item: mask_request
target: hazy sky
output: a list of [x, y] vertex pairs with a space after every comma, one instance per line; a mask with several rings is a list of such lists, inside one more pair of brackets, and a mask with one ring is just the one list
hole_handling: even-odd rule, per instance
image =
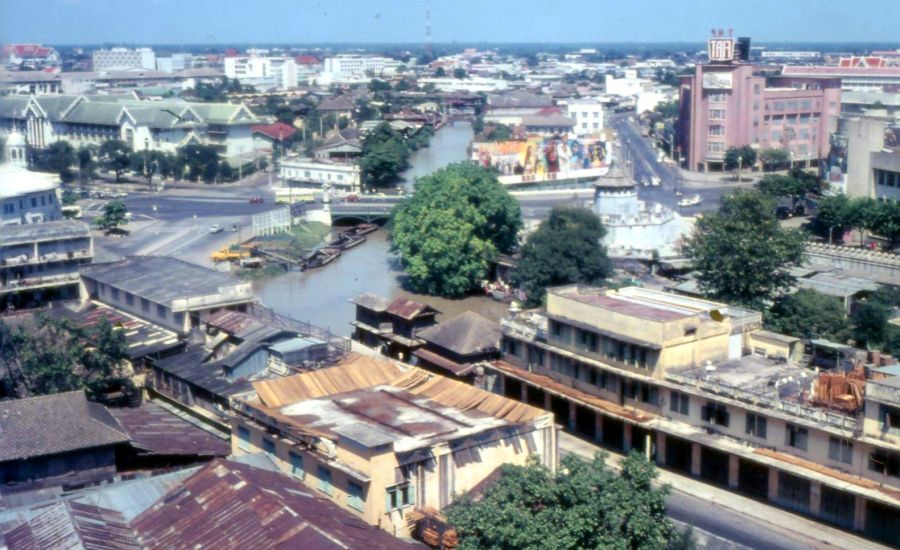
[[[703, 41], [711, 28], [734, 28], [736, 35], [751, 36], [755, 41], [846, 42], [900, 42], [900, 0], [473, 0], [431, 0], [433, 42], [634, 42]], [[406, 42], [418, 44], [425, 40], [425, 0], [0, 0], [0, 42], [40, 42], [54, 44], [121, 42], [134, 44], [195, 43], [226, 44], [239, 43]]]

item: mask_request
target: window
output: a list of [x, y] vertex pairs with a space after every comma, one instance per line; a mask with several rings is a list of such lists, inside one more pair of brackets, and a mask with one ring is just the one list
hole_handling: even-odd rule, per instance
[[849, 464], [852, 464], [852, 456], [853, 446], [852, 441], [830, 435], [829, 440], [829, 459]]
[[722, 92], [714, 92], [708, 94], [708, 100], [711, 102], [725, 102], [727, 98], [726, 94]]
[[746, 413], [746, 420], [745, 433], [749, 435], [757, 437], [761, 439], [766, 439], [767, 435], [767, 418], [761, 415], [753, 413]]
[[758, 83], [754, 85], [754, 92], [755, 94], [759, 94], [761, 91], [761, 87]]
[[658, 388], [654, 386], [644, 383], [640, 383], [640, 397], [641, 401], [653, 405], [658, 405]]
[[689, 404], [690, 400], [688, 395], [677, 391], [670, 391], [670, 410], [673, 412], [684, 415], [689, 415]]
[[879, 415], [882, 425], [882, 431], [896, 435], [900, 434], [900, 408], [893, 407], [885, 405], [880, 405]]
[[415, 503], [415, 491], [413, 487], [407, 483], [387, 488], [386, 501], [386, 507], [387, 511], [398, 510], [407, 506], [413, 506]]
[[164, 305], [158, 304], [157, 303], [156, 310], [157, 316], [161, 318], [166, 318], [166, 309]]
[[6, 214], [12, 214], [14, 211], [14, 203], [5, 203], [3, 207], [3, 213]]
[[580, 330], [580, 342], [582, 347], [587, 349], [593, 352], [597, 352], [598, 348], [598, 335], [587, 331]]
[[779, 111], [784, 111], [785, 109], [785, 103], [782, 101], [776, 101], [774, 104], [774, 110]]
[[46, 198], [45, 196], [41, 196], [40, 198], [41, 202], [41, 206], [45, 206], [46, 204]]
[[723, 152], [725, 149], [725, 144], [721, 142], [708, 142], [708, 152]]
[[725, 136], [725, 127], [721, 125], [709, 125], [709, 135], [714, 136]]
[[147, 299], [143, 298], [141, 298], [141, 306], [142, 312], [147, 313], [149, 313], [150, 309], [150, 303]]
[[364, 507], [363, 487], [357, 483], [348, 480], [347, 489], [347, 503], [349, 507], [359, 511], [363, 511]]
[[807, 450], [808, 440], [808, 431], [806, 428], [798, 426], [794, 424], [788, 423], [786, 427], [786, 431], [785, 444], [802, 450]]
[[317, 476], [319, 481], [318, 486], [318, 490], [328, 495], [332, 495], [333, 491], [332, 480], [332, 474], [329, 469], [318, 465], [317, 470]]
[[238, 438], [238, 448], [245, 451], [251, 451], [251, 437], [250, 432], [247, 428], [242, 426], [238, 426], [237, 434]]
[[32, 208], [37, 207], [37, 201], [35, 197], [32, 197], [31, 200], [31, 206], [34, 207]]
[[884, 450], [879, 449], [870, 453], [869, 464], [869, 469], [878, 473], [894, 477], [900, 477], [900, 454], [894, 453]]
[[263, 439], [263, 448], [264, 452], [272, 456], [276, 456], [276, 446], [274, 441], [267, 439]]
[[119, 289], [114, 287], [110, 287], [110, 291], [111, 297], [113, 300], [118, 301], [119, 299]]
[[291, 468], [291, 475], [301, 480], [305, 477], [305, 473], [302, 456], [293, 452], [289, 452], [289, 461]]
[[127, 305], [132, 306], [134, 305], [134, 295], [126, 292], [125, 296]]
[[725, 405], [709, 401], [701, 409], [701, 416], [702, 420], [708, 422], [727, 427], [730, 422], [730, 415]]
[[717, 109], [711, 109], [709, 118], [712, 120], [725, 120], [725, 110]]

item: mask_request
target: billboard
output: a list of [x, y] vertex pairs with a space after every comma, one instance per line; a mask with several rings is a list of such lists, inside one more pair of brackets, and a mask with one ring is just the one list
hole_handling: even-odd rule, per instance
[[711, 38], [708, 42], [708, 57], [710, 62], [730, 62], [734, 60], [735, 54], [735, 38], [719, 38]]
[[730, 90], [733, 86], [733, 74], [730, 72], [704, 72], [702, 84], [704, 89], [725, 89]]
[[472, 143], [472, 157], [480, 166], [497, 168], [502, 176], [512, 175], [535, 176], [538, 180], [547, 175], [601, 167], [605, 166], [606, 152], [606, 144], [601, 140], [593, 138], [569, 138], [532, 136], [523, 141], [486, 142]]

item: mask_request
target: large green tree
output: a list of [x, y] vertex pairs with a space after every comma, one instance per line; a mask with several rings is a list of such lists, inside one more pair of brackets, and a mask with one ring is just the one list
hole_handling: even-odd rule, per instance
[[851, 333], [851, 324], [841, 300], [810, 289], [800, 289], [796, 293], [780, 296], [765, 317], [766, 327], [773, 331], [805, 339], [821, 338], [838, 342], [846, 342]]
[[775, 200], [759, 192], [743, 190], [724, 198], [719, 211], [698, 219], [693, 234], [686, 242], [686, 251], [698, 272], [697, 279], [702, 291], [714, 298], [763, 309], [779, 292], [791, 287], [795, 279], [787, 269], [802, 262], [805, 237], [798, 229], [782, 229], [774, 213]]
[[92, 327], [86, 328], [78, 326], [71, 321], [39, 315], [35, 321], [12, 327], [0, 320], [0, 398], [18, 398], [57, 393], [86, 388], [90, 395], [116, 384], [128, 384], [125, 368], [127, 356], [127, 346], [124, 333], [105, 320]]
[[792, 202], [792, 208], [795, 207], [797, 202], [806, 196], [806, 194], [816, 190], [818, 186], [818, 182], [814, 179], [806, 178], [799, 178], [792, 175], [767, 174], [761, 178], [757, 185], [759, 190], [765, 194], [775, 197], [781, 197], [790, 198]]
[[513, 275], [513, 283], [526, 292], [528, 305], [533, 307], [542, 303], [548, 287], [574, 283], [601, 284], [612, 271], [612, 265], [601, 242], [606, 232], [599, 218], [589, 209], [578, 207], [555, 207], [551, 212], [549, 218], [541, 223], [536, 231], [529, 236], [521, 251], [521, 258]]
[[742, 175], [742, 171], [747, 168], [752, 168], [757, 159], [757, 151], [748, 145], [739, 147], [729, 147], [726, 151], [724, 159], [724, 168], [727, 170], [736, 171], [736, 177], [740, 182]]
[[851, 317], [854, 325], [853, 330], [853, 336], [858, 346], [870, 349], [881, 349], [891, 353], [900, 352], [900, 328], [888, 322], [894, 315], [895, 310], [900, 307], [900, 293], [886, 287], [883, 287], [871, 293], [867, 298], [856, 305]]
[[535, 459], [531, 459], [526, 466], [503, 465], [498, 480], [488, 488], [483, 499], [478, 502], [464, 499], [450, 507], [447, 513], [449, 523], [455, 527], [459, 537], [460, 550], [507, 549], [529, 550], [634, 549], [656, 550], [694, 547], [690, 535], [681, 534], [666, 514], [667, 489], [654, 487], [653, 481], [656, 476], [654, 466], [636, 453], [623, 460], [621, 473], [615, 473], [605, 465], [603, 455], [599, 454], [590, 462], [573, 455], [565, 456], [557, 473], [553, 474]]
[[129, 168], [131, 161], [132, 149], [127, 143], [121, 140], [109, 140], [102, 143], [99, 149], [99, 156], [105, 169], [115, 172], [116, 182], [120, 182], [122, 174]]
[[364, 183], [371, 187], [386, 187], [396, 182], [401, 172], [409, 167], [410, 150], [403, 137], [386, 123], [381, 123], [363, 138], [360, 167]]
[[451, 297], [461, 296], [474, 289], [487, 275], [490, 261], [499, 253], [511, 252], [517, 241], [517, 232], [522, 227], [519, 205], [499, 183], [494, 172], [468, 163], [456, 163], [417, 180], [415, 195], [398, 205], [393, 216], [394, 230], [392, 236], [394, 248], [400, 252], [402, 264], [408, 275], [411, 286], [420, 292]]
[[787, 150], [783, 149], [769, 148], [771, 149], [763, 149], [759, 154], [759, 160], [761, 161], [764, 170], [772, 170], [787, 165], [790, 160], [790, 155]]
[[74, 177], [71, 167], [79, 162], [75, 150], [68, 142], [62, 141], [58, 141], [50, 144], [44, 155], [44, 163], [47, 169], [58, 174], [63, 182], [70, 182]]

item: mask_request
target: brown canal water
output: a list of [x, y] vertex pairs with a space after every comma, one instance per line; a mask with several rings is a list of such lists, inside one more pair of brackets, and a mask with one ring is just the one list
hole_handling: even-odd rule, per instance
[[[355, 307], [347, 300], [366, 291], [391, 298], [404, 297], [430, 305], [443, 313], [437, 317], [439, 321], [447, 320], [467, 310], [475, 311], [493, 320], [498, 320], [508, 311], [508, 305], [483, 296], [472, 296], [458, 300], [450, 300], [412, 293], [403, 288], [403, 274], [398, 265], [398, 258], [390, 252], [390, 245], [387, 231], [382, 229], [368, 235], [366, 242], [345, 252], [331, 264], [301, 273], [292, 272], [273, 279], [254, 283], [256, 294], [263, 304], [298, 320], [307, 321], [341, 335], [351, 335], [350, 322], [355, 318]], [[414, 179], [430, 173], [450, 163], [465, 160], [467, 148], [472, 138], [471, 125], [458, 122], [441, 128], [433, 138], [430, 147], [417, 151], [410, 160], [412, 165], [405, 175], [406, 186], [411, 186]]]

